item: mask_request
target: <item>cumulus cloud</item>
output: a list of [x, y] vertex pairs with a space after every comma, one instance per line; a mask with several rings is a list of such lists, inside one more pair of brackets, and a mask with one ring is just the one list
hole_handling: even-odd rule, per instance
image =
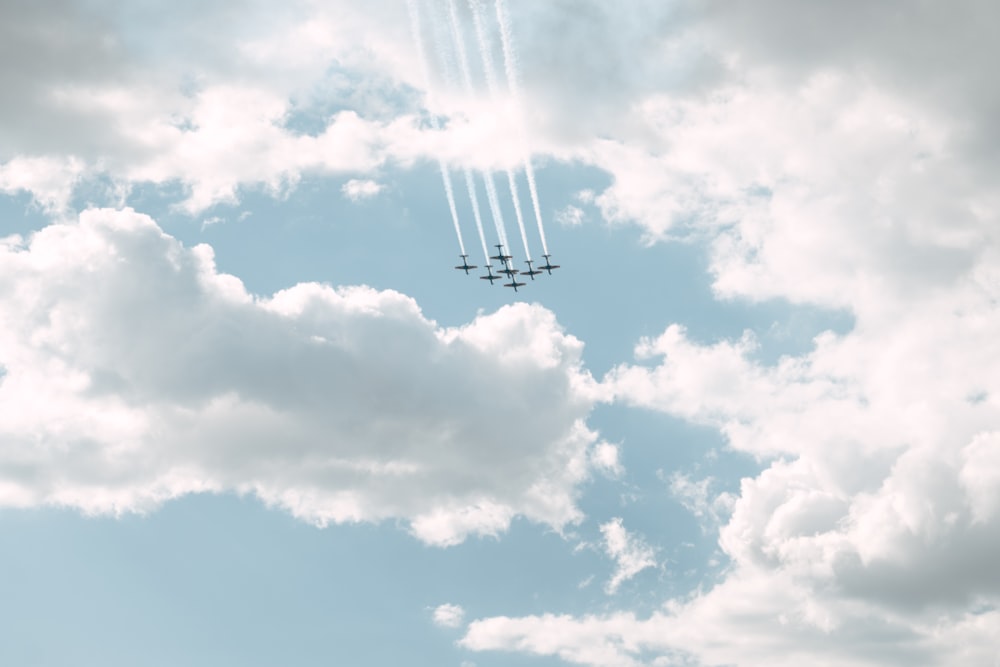
[[[128, 8], [102, 3], [85, 6], [58, 1], [43, 11], [25, 4], [5, 4], [0, 10], [6, 66], [0, 66], [0, 78], [13, 101], [0, 112], [0, 170], [0, 188], [26, 190], [48, 207], [55, 191], [61, 204], [83, 175], [100, 175], [119, 184], [180, 182], [188, 188], [184, 208], [195, 214], [218, 202], [233, 202], [243, 187], [260, 187], [280, 195], [294, 187], [303, 173], [337, 173], [369, 170], [390, 158], [406, 162], [429, 140], [420, 140], [417, 124], [397, 102], [391, 115], [377, 109], [399, 95], [409, 74], [408, 42], [396, 35], [390, 6], [367, 5], [363, 12], [349, 3], [333, 7], [304, 1], [234, 12], [229, 4], [212, 0], [193, 10], [172, 6], [167, 11], [145, 6], [140, 17]], [[367, 105], [343, 70], [384, 86], [367, 97], [384, 101]], [[295, 128], [299, 116], [311, 117], [319, 128], [308, 134]], [[74, 168], [49, 170], [42, 179], [34, 166], [45, 160]]]
[[620, 460], [620, 451], [618, 446], [607, 442], [602, 442], [593, 448], [591, 458], [591, 462], [595, 469], [602, 471], [607, 476], [613, 478], [619, 478], [624, 474], [625, 470]]
[[505, 650], [559, 658], [568, 663], [604, 667], [637, 667], [647, 665], [719, 664], [790, 667], [807, 663], [827, 667], [867, 667], [915, 665], [992, 664], [997, 656], [993, 638], [1000, 627], [1000, 613], [993, 609], [926, 619], [920, 622], [891, 615], [859, 614], [848, 623], [833, 625], [827, 615], [827, 601], [778, 577], [748, 581], [732, 578], [708, 594], [642, 618], [626, 612], [578, 617], [548, 614], [511, 618], [502, 616], [472, 621], [459, 644], [471, 650]]
[[[742, 480], [738, 494], [711, 498], [708, 484], [680, 476], [671, 478], [671, 491], [697, 515], [720, 521], [718, 542], [731, 564], [719, 583], [686, 599], [666, 601], [663, 609], [644, 619], [628, 613], [588, 617], [558, 616], [483, 619], [469, 625], [466, 646], [525, 651], [592, 665], [642, 664], [650, 651], [668, 663], [676, 655], [707, 664], [770, 665], [816, 664], [843, 665], [991, 663], [997, 657], [994, 638], [1000, 622], [1000, 579], [993, 564], [1000, 555], [1000, 478], [997, 474], [997, 420], [1000, 415], [1000, 319], [996, 249], [990, 242], [969, 252], [975, 258], [963, 272], [924, 290], [900, 289], [900, 281], [875, 277], [884, 265], [878, 261], [856, 265], [856, 276], [821, 270], [821, 279], [867, 281], [867, 290], [838, 294], [853, 307], [855, 326], [845, 333], [822, 332], [808, 353], [760, 362], [754, 335], [711, 343], [694, 341], [679, 324], [638, 343], [635, 363], [616, 366], [603, 381], [619, 403], [659, 411], [720, 430], [732, 448], [756, 456], [764, 471]], [[795, 295], [803, 286], [787, 280], [784, 294]], [[765, 238], [780, 243], [783, 234], [773, 230]], [[822, 234], [834, 220], [814, 223]], [[988, 236], [969, 235], [968, 244], [974, 245]]]
[[[584, 423], [594, 400], [594, 383], [580, 363], [581, 342], [563, 332], [549, 311], [533, 305], [511, 305], [459, 328], [443, 328], [426, 319], [412, 299], [392, 291], [302, 283], [265, 298], [248, 294], [237, 278], [216, 272], [210, 246], [187, 248], [160, 230], [152, 219], [129, 210], [87, 210], [77, 223], [49, 226], [27, 238], [4, 238], [0, 268], [0, 362], [5, 370], [0, 386], [0, 504], [10, 507], [69, 506], [92, 514], [145, 511], [187, 492], [247, 492], [315, 524], [402, 518], [420, 540], [439, 545], [455, 544], [470, 534], [498, 534], [518, 515], [559, 528], [582, 518], [576, 503], [579, 485], [590, 476], [595, 435]], [[488, 394], [479, 390], [481, 376], [495, 379]], [[502, 432], [486, 425], [508, 424]]]
[[722, 493], [713, 496], [710, 489], [715, 479], [709, 477], [696, 481], [689, 476], [676, 471], [669, 478], [669, 489], [671, 493], [686, 509], [703, 522], [703, 528], [716, 527], [721, 518], [731, 511], [734, 498], [730, 493]]
[[[777, 299], [845, 310], [855, 319], [851, 332], [821, 334], [810, 353], [762, 365], [753, 336], [705, 343], [675, 325], [639, 344], [636, 362], [619, 366], [605, 381], [621, 403], [718, 428], [733, 448], [756, 456], [764, 468], [727, 501], [718, 541], [733, 563], [720, 584], [642, 619], [631, 614], [482, 619], [469, 625], [466, 646], [529, 651], [587, 664], [639, 665], [647, 655], [743, 665], [989, 664], [996, 659], [1000, 501], [997, 447], [1000, 341], [996, 106], [996, 4], [975, 0], [944, 4], [632, 1], [625, 7], [586, 0], [567, 13], [562, 3], [515, 3], [511, 8], [521, 56], [527, 144], [533, 152], [597, 167], [611, 177], [611, 185], [583, 198], [610, 223], [636, 225], [650, 243], [681, 237], [706, 244], [716, 294], [725, 299]], [[3, 264], [0, 428], [5, 440], [0, 499], [8, 505], [65, 504], [99, 512], [147, 507], [184, 492], [229, 489], [251, 492], [317, 523], [401, 517], [425, 540], [441, 544], [503, 529], [515, 513], [558, 526], [576, 520], [575, 491], [592, 468], [616, 469], [612, 458], [583, 424], [593, 391], [579, 367], [579, 345], [541, 308], [518, 305], [451, 330], [427, 322], [409, 299], [394, 293], [304, 285], [261, 299], [214, 271], [206, 249], [185, 249], [134, 214], [92, 212], [80, 226], [56, 226], [26, 242], [7, 241]], [[418, 121], [417, 77], [405, 11], [394, 1], [290, 4], [275, 17], [214, 2], [150, 37], [193, 40], [199, 62], [127, 44], [109, 16], [66, 2], [56, 12], [7, 3], [0, 21], [3, 81], [15, 102], [0, 109], [0, 189], [30, 191], [51, 210], [64, 207], [80, 178], [102, 168], [116, 181], [184, 182], [189, 211], [234, 198], [247, 184], [285, 193], [305, 171], [358, 174], [434, 154], [458, 164], [520, 158], [508, 99], [496, 105], [458, 95], [438, 95], [435, 110], [449, 117], [444, 132], [431, 132]], [[525, 449], [498, 464], [498, 450], [476, 426], [496, 415], [463, 383], [469, 368], [516, 377], [559, 408], [525, 418], [520, 396], [491, 397], [489, 408], [526, 435]], [[706, 484], [677, 476], [670, 489], [697, 514], [717, 509]], [[408, 341], [402, 357], [382, 358], [370, 347], [397, 331]], [[426, 413], [426, 378], [440, 374], [447, 399]], [[304, 111], [319, 119], [309, 132], [295, 125]], [[350, 77], [376, 83], [348, 97]]]
[[606, 554], [615, 561], [616, 567], [615, 571], [605, 587], [605, 591], [609, 594], [615, 593], [622, 583], [632, 578], [645, 569], [657, 566], [654, 549], [645, 543], [641, 537], [630, 533], [625, 529], [621, 518], [615, 518], [599, 526], [603, 539], [603, 547]]
[[351, 179], [342, 186], [341, 190], [345, 197], [354, 202], [372, 198], [384, 189], [384, 185], [369, 179]]
[[953, 12], [929, 6], [900, 15], [896, 6], [775, 3], [704, 3], [680, 20], [721, 67], [698, 88], [630, 89], [631, 108], [616, 130], [575, 150], [582, 160], [608, 170], [614, 181], [591, 200], [609, 223], [638, 225], [650, 243], [681, 237], [706, 244], [716, 294], [721, 298], [758, 301], [776, 299], [842, 310], [854, 319], [851, 331], [819, 334], [810, 352], [763, 364], [753, 332], [731, 340], [696, 340], [679, 324], [639, 343], [634, 363], [622, 364], [604, 379], [618, 402], [717, 428], [734, 449], [754, 456], [764, 470], [742, 480], [738, 493], [712, 498], [709, 479], [670, 478], [671, 491], [689, 510], [714, 524], [730, 564], [720, 581], [643, 618], [631, 613], [486, 618], [471, 623], [464, 641], [469, 648], [516, 650], [592, 665], [687, 664], [782, 665], [991, 664], [996, 661], [1000, 578], [990, 564], [1000, 558], [1000, 479], [997, 475], [1000, 357], [1000, 249], [997, 222], [995, 88], [986, 83], [997, 47], [981, 30], [997, 9], [970, 0]]
[[[708, 479], [697, 482], [678, 474], [670, 479], [672, 492], [695, 514], [719, 522], [719, 544], [732, 563], [719, 584], [686, 600], [666, 601], [664, 609], [644, 619], [628, 613], [598, 617], [492, 618], [471, 624], [466, 645], [521, 650], [593, 665], [640, 664], [646, 651], [669, 657], [677, 652], [708, 664], [773, 665], [810, 663], [834, 665], [953, 664], [958, 655], [980, 665], [995, 660], [1000, 581], [992, 564], [1000, 554], [1000, 483], [996, 463], [997, 439], [1000, 315], [995, 306], [997, 284], [992, 265], [975, 267], [954, 289], [907, 299], [908, 315], [900, 318], [894, 289], [879, 295], [897, 317], [861, 316], [852, 332], [820, 335], [810, 353], [766, 365], [754, 359], [754, 337], [708, 344], [692, 342], [678, 325], [638, 345], [637, 357], [652, 364], [621, 365], [605, 379], [620, 401], [719, 428], [733, 448], [753, 454], [766, 465], [759, 475], [743, 479], [738, 494], [711, 497]], [[549, 629], [545, 640], [534, 629], [533, 620]]]
[[573, 205], [569, 205], [555, 214], [555, 221], [562, 226], [567, 227], [576, 227], [582, 225], [584, 218], [584, 213], [582, 209]]
[[[195, 9], [144, 7], [141, 15], [112, 2], [83, 6], [59, 1], [45, 11], [17, 4], [0, 7], [5, 57], [0, 74], [13, 102], [0, 111], [0, 153], [0, 189], [28, 191], [45, 205], [65, 202], [83, 176], [99, 176], [126, 189], [134, 183], [181, 184], [185, 187], [184, 209], [194, 215], [215, 204], [236, 202], [242, 189], [258, 187], [280, 197], [294, 188], [304, 174], [369, 173], [387, 164], [407, 166], [420, 159], [441, 156], [453, 163], [519, 165], [525, 147], [509, 138], [519, 134], [518, 115], [508, 101], [495, 105], [482, 96], [441, 97], [445, 105], [436, 111], [455, 117], [442, 132], [426, 127], [420, 120], [424, 101], [413, 91], [419, 81], [405, 8], [389, 0], [366, 3], [294, 1], [280, 6], [259, 5], [234, 12], [230, 3], [212, 0]], [[74, 168], [51, 170], [41, 179], [32, 166], [42, 160]], [[369, 194], [367, 189], [344, 193], [351, 197]]]
[[465, 611], [461, 606], [447, 603], [438, 606], [433, 611], [433, 620], [436, 625], [447, 628], [456, 628], [461, 626], [464, 620]]
[[[236, 197], [243, 186], [285, 193], [305, 173], [356, 173], [436, 155], [455, 163], [516, 166], [524, 151], [595, 165], [613, 176], [613, 185], [595, 198], [607, 220], [641, 225], [651, 240], [670, 236], [695, 222], [736, 226], [718, 249], [721, 290], [753, 278], [762, 293], [783, 276], [755, 275], [756, 265], [739, 270], [739, 261], [776, 250], [762, 246], [767, 225], [797, 226], [787, 251], [800, 250], [801, 262], [849, 263], [865, 249], [836, 244], [844, 239], [813, 237], [797, 222], [826, 214], [878, 225], [879, 243], [892, 246], [900, 240], [896, 214], [903, 206], [930, 235], [948, 233], [923, 218], [964, 220], [988, 205], [989, 179], [970, 179], [962, 158], [987, 167], [997, 159], [991, 110], [996, 102], [987, 68], [950, 66], [951, 62], [990, 63], [999, 54], [991, 34], [969, 26], [988, 25], [995, 8], [970, 0], [951, 11], [928, 5], [900, 14], [889, 6], [845, 11], [835, 3], [813, 3], [807, 11], [786, 0], [768, 1], [764, 10], [746, 3], [668, 3], [634, 0], [622, 6], [583, 0], [569, 16], [562, 4], [518, 3], [510, 8], [518, 46], [524, 104], [439, 90], [431, 101], [413, 93], [422, 86], [404, 8], [394, 1], [317, 3], [303, 0], [234, 11], [225, 1], [204, 2], [197, 11], [173, 6], [143, 20], [115, 5], [56, 2], [58, 12], [11, 4], [0, 9], [9, 64], [0, 73], [14, 103], [2, 110], [0, 164], [18, 158], [77, 159], [85, 168], [125, 182], [182, 182], [189, 190], [186, 206], [193, 212]], [[947, 264], [932, 242], [897, 249], [903, 262]], [[430, 103], [449, 120], [443, 132], [431, 132], [417, 121], [421, 106]], [[963, 188], [980, 203], [970, 211], [956, 203], [953, 188]], [[470, 32], [468, 9], [461, 5], [459, 22]], [[804, 285], [811, 299], [829, 285]], [[312, 120], [309, 132], [296, 124], [303, 116]], [[15, 56], [31, 52], [28, 67]], [[61, 185], [73, 188], [72, 174]]]
[[0, 165], [0, 193], [13, 194], [23, 191], [32, 193], [35, 200], [46, 212], [58, 215], [67, 211], [74, 187], [84, 172], [84, 166], [81, 161], [74, 158], [59, 159], [55, 158], [36, 157], [34, 158], [14, 158]]
[[[525, 10], [526, 41], [523, 58], [546, 63], [525, 75], [558, 95], [535, 90], [530, 117], [551, 113], [556, 124], [537, 135], [536, 149], [596, 166], [612, 176], [612, 185], [594, 193], [593, 202], [608, 223], [638, 225], [650, 243], [680, 237], [709, 243], [716, 291], [724, 297], [783, 298], [838, 307], [878, 309], [881, 304], [860, 299], [876, 282], [902, 292], [932, 289], [956, 279], [975, 263], [984, 244], [995, 242], [997, 144], [992, 116], [997, 103], [986, 62], [998, 55], [996, 43], [979, 29], [997, 10], [972, 0], [950, 12], [930, 5], [900, 14], [892, 4], [844, 9], [842, 4], [823, 2], [804, 7], [777, 0], [760, 5], [748, 3], [630, 3], [627, 8], [592, 8], [586, 2], [571, 24], [543, 43], [532, 42], [540, 25], [566, 20], [553, 5]], [[616, 120], [595, 123], [591, 113], [610, 113]], [[555, 79], [552, 62], [573, 75]], [[580, 53], [585, 46], [602, 57], [592, 61]], [[605, 77], [601, 67], [625, 74]], [[591, 90], [595, 80], [603, 87], [598, 95]]]

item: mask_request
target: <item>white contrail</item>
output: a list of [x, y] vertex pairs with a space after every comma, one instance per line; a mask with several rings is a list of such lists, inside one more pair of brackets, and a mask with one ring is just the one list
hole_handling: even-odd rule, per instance
[[[500, 31], [507, 81], [514, 103], [515, 109], [519, 115], [519, 121], [523, 122], [520, 116], [522, 111], [519, 84], [516, 69], [516, 56], [513, 51], [510, 24], [506, 9], [505, 0], [495, 0], [496, 13]], [[541, 214], [534, 173], [529, 156], [525, 153], [524, 160], [524, 167], [539, 233], [541, 240], [544, 254], [548, 255], [548, 249]]]
[[[428, 98], [431, 96], [431, 89], [430, 76], [422, 36], [419, 11], [416, 0], [407, 0], [411, 23], [411, 29], [414, 41], [417, 48], [420, 65]], [[461, 232], [450, 174], [444, 160], [439, 158], [438, 162], [451, 215], [462, 255], [466, 256], [466, 252]], [[440, 131], [440, 124], [431, 109], [430, 118], [432, 129], [436, 131]]]
[[472, 172], [469, 168], [464, 168], [464, 174], [469, 195], [478, 232], [481, 242], [486, 264], [490, 264], [490, 257], [485, 236], [479, 204]]
[[[464, 41], [459, 22], [455, 0], [449, 0], [449, 19], [451, 27], [452, 39], [458, 56], [459, 66], [461, 70], [466, 91], [470, 96], [473, 92], [472, 78]], [[510, 254], [510, 249], [508, 243], [505, 226], [491, 170], [479, 170], [483, 179], [491, 212], [499, 240]], [[521, 225], [523, 238], [523, 225], [519, 217], [518, 221]]]
[[[469, 0], [469, 4], [472, 11], [476, 35], [484, 71], [492, 100], [496, 105], [498, 96], [498, 88], [492, 56], [490, 52], [480, 3], [476, 0]], [[505, 169], [509, 188], [527, 260], [531, 260], [531, 255], [523, 218], [514, 171], [509, 167]]]
[[[433, 32], [437, 49], [446, 83], [452, 89], [456, 84], [453, 69], [453, 55], [445, 45], [445, 39], [441, 33], [442, 22], [439, 15], [433, 25]], [[500, 242], [506, 247], [508, 243], [505, 226], [492, 177], [490, 173], [483, 173], [484, 183], [495, 229]], [[474, 181], [473, 187], [470, 191], [470, 201], [475, 195]], [[481, 238], [485, 246], [485, 234]]]
[[[467, 254], [459, 223], [454, 194], [450, 175], [448, 169], [443, 160], [439, 160], [439, 166], [445, 190], [448, 203], [461, 253], [464, 258]], [[435, 131], [439, 130], [439, 126], [436, 120], [432, 120], [432, 127]]]
[[[471, 95], [473, 91], [471, 75], [468, 65], [468, 61], [464, 45], [459, 28], [455, 0], [449, 0], [449, 15], [453, 39], [459, 58], [459, 63], [467, 94]], [[471, 170], [465, 166], [464, 171], [466, 184], [485, 257], [486, 264], [490, 264], [490, 258], [484, 231], [477, 193]]]
[[527, 235], [523, 220], [523, 216], [519, 200], [519, 195], [514, 173], [512, 169], [506, 167], [506, 172], [510, 192], [514, 207], [515, 213], [523, 243], [526, 256], [526, 259], [530, 261], [532, 259], [528, 243]]
[[508, 254], [511, 254], [506, 234], [505, 227], [492, 173], [487, 171], [483, 173], [483, 177], [486, 189], [489, 206], [500, 238], [500, 242], [507, 250]]

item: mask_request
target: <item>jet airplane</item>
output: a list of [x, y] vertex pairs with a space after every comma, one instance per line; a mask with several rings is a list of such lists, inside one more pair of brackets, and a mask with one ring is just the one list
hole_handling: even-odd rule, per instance
[[526, 260], [525, 262], [528, 266], [528, 271], [524, 271], [520, 272], [520, 275], [525, 276], [525, 275], [529, 276], [533, 280], [535, 280], [534, 275], [539, 275], [543, 272], [541, 270], [535, 269], [532, 266], [533, 260]]
[[491, 285], [496, 280], [502, 279], [501, 276], [494, 275], [492, 272], [492, 265], [488, 265], [484, 268], [487, 268], [488, 274], [484, 276], [480, 276], [480, 279], [489, 280]]
[[521, 287], [527, 284], [522, 282], [518, 282], [511, 276], [511, 282], [503, 284], [506, 287], [512, 287], [516, 293], [518, 291], [518, 287]]
[[547, 271], [551, 275], [552, 270], [560, 268], [560, 265], [551, 265], [550, 260], [550, 255], [546, 254], [541, 255], [545, 258], [546, 262], [545, 264], [539, 267], [539, 269]]
[[470, 270], [477, 268], [477, 265], [468, 265], [468, 255], [459, 255], [463, 260], [463, 264], [455, 267], [455, 269], [460, 270], [464, 270], [467, 276]]
[[498, 244], [494, 246], [498, 248], [498, 255], [490, 257], [490, 259], [497, 260], [504, 264], [508, 262], [512, 259], [512, 255], [504, 255], [503, 250], [503, 244]]
[[513, 280], [513, 275], [520, 273], [519, 270], [511, 268], [509, 265], [505, 265], [504, 268], [498, 269], [498, 273], [505, 274], [509, 278]]

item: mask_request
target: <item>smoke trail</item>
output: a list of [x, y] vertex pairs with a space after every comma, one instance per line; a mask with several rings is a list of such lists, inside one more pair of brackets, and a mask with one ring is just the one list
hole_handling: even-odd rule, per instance
[[491, 95], [496, 95], [497, 88], [497, 84], [494, 71], [494, 65], [491, 53], [489, 49], [480, 0], [468, 0], [471, 11], [472, 10], [474, 26], [481, 58], [483, 63], [484, 72]]
[[[445, 190], [448, 203], [461, 253], [463, 257], [467, 255], [459, 223], [454, 194], [450, 175], [447, 168], [443, 160], [439, 160], [439, 166]], [[440, 129], [436, 122], [432, 122], [432, 128], [436, 131]]]
[[[457, 14], [454, 0], [449, 0], [449, 9], [453, 40], [459, 56], [459, 62], [463, 77], [466, 91], [471, 97], [472, 85], [464, 43], [459, 32]], [[464, 170], [466, 184], [478, 232], [484, 252], [486, 265], [490, 263], [490, 259], [486, 241], [475, 183], [470, 169], [467, 166]], [[438, 43], [440, 49], [441, 42], [439, 38]]]
[[[488, 44], [482, 12], [482, 8], [478, 0], [469, 0], [469, 5], [472, 10], [476, 35], [485, 75], [492, 100], [496, 102], [498, 95], [493, 59]], [[505, 171], [507, 176], [508, 184], [527, 260], [531, 260], [531, 255], [523, 218], [514, 171], [508, 167]]]
[[[515, 108], [519, 115], [521, 112], [520, 89], [516, 69], [516, 56], [513, 51], [510, 23], [506, 10], [505, 0], [495, 0], [496, 13], [499, 26], [507, 80], [514, 102]], [[524, 159], [524, 167], [535, 216], [544, 254], [548, 255], [548, 249], [541, 214], [534, 173], [529, 156], [525, 154]]]
[[[423, 43], [419, 11], [416, 0], [406, 0], [410, 16], [412, 34], [417, 50], [423, 78], [428, 98], [431, 94], [430, 75]], [[450, 174], [444, 160], [439, 158], [438, 163], [448, 203], [460, 249], [462, 255], [466, 256], [466, 252], [461, 232]], [[436, 117], [431, 112], [430, 117], [431, 126], [434, 131], [440, 131], [440, 126]]]
[[532, 259], [530, 251], [521, 208], [519, 200], [519, 195], [514, 173], [510, 168], [506, 168], [506, 173], [510, 192], [514, 207], [516, 218], [519, 226], [527, 261]]
[[497, 230], [500, 241], [507, 250], [507, 254], [512, 254], [508, 242], [503, 219], [495, 186], [491, 172], [484, 172], [483, 177], [486, 188], [489, 205]]
[[[459, 64], [466, 93], [471, 96], [473, 92], [472, 78], [464, 41], [459, 22], [455, 0], [448, 0], [449, 18], [453, 43], [457, 52]], [[499, 240], [510, 254], [505, 226], [491, 170], [480, 170], [480, 174], [484, 182], [491, 213]], [[522, 239], [523, 237], [523, 222], [522, 225]]]
[[479, 204], [472, 173], [469, 168], [464, 168], [464, 174], [469, 195], [478, 232], [481, 242], [486, 264], [490, 264], [490, 258], [485, 237]]

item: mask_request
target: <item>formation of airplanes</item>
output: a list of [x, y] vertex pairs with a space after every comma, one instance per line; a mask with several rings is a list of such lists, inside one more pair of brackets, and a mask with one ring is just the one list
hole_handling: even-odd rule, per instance
[[[542, 255], [546, 263], [536, 268], [532, 266], [534, 260], [525, 260], [529, 270], [523, 271], [513, 268], [512, 261], [512, 256], [504, 253], [502, 244], [496, 244], [497, 254], [489, 259], [498, 261], [500, 266], [494, 275], [492, 263], [486, 266], [487, 274], [479, 277], [489, 281], [491, 285], [497, 280], [504, 280], [504, 276], [511, 282], [503, 283], [504, 287], [512, 287], [516, 293], [519, 287], [524, 287], [527, 283], [518, 281], [519, 276], [528, 276], [533, 282], [536, 276], [546, 272], [551, 276], [552, 270], [560, 268], [559, 265], [553, 265], [550, 260], [551, 256], [547, 254]], [[464, 270], [467, 276], [471, 270], [479, 267], [468, 264], [468, 255], [460, 255], [463, 263], [454, 268], [458, 270]]]

